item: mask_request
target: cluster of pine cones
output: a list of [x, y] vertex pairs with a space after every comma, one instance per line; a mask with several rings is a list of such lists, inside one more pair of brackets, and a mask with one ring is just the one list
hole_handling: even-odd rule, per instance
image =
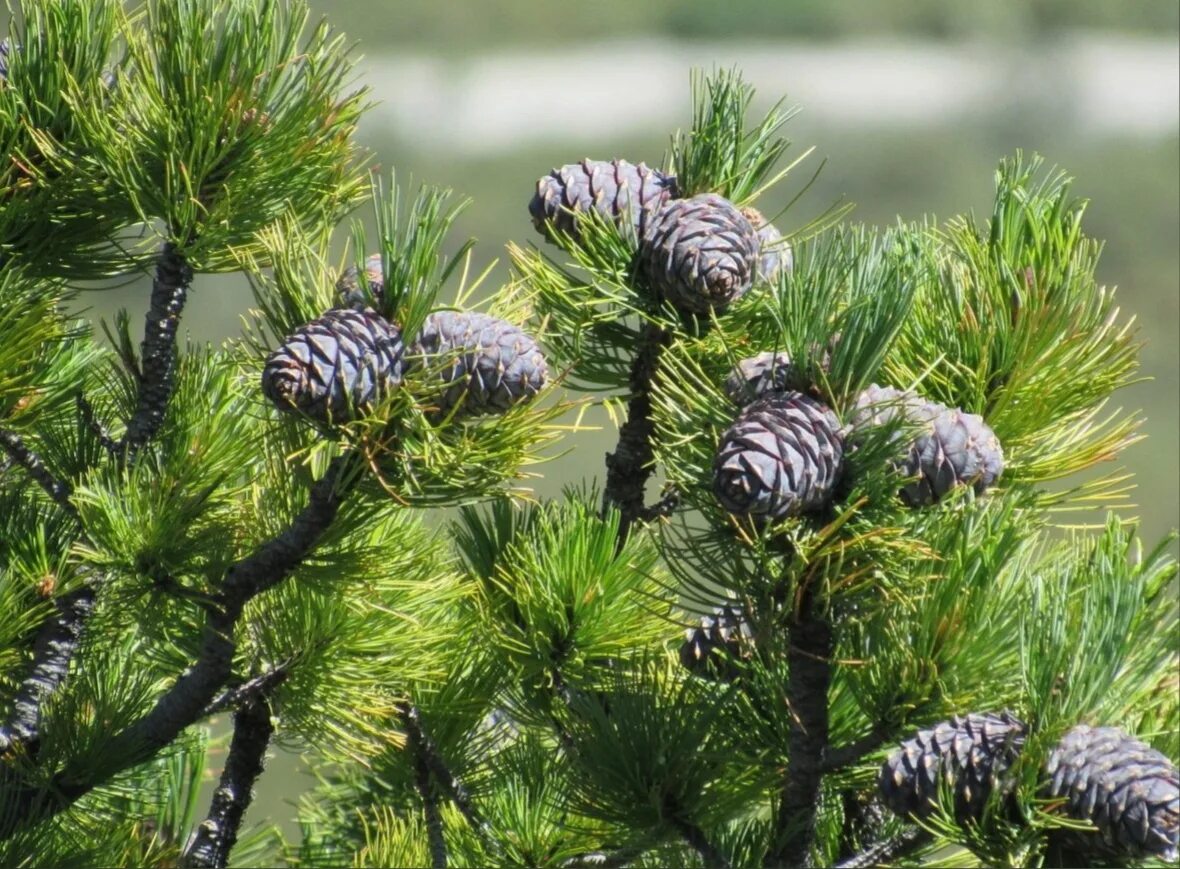
[[410, 365], [421, 365], [431, 378], [438, 377], [438, 395], [430, 398], [440, 417], [453, 413], [473, 415], [501, 412], [538, 394], [548, 378], [548, 367], [534, 340], [513, 324], [481, 313], [441, 311], [430, 314], [416, 338], [407, 348], [398, 325], [383, 317], [372, 305], [384, 305], [384, 273], [380, 254], [366, 259], [364, 286], [355, 267], [347, 269], [336, 284], [341, 304], [295, 330], [265, 361], [262, 377], [262, 391], [280, 410], [299, 413], [320, 423], [337, 424], [354, 420], [373, 408], [401, 384]]
[[1002, 445], [982, 417], [926, 400], [911, 392], [873, 385], [857, 396], [849, 424], [843, 427], [834, 412], [803, 390], [785, 353], [763, 353], [740, 362], [726, 379], [726, 392], [742, 409], [733, 424], [723, 433], [714, 461], [714, 492], [726, 511], [764, 521], [775, 521], [826, 507], [843, 472], [845, 454], [869, 428], [899, 420], [919, 431], [906, 446], [899, 467], [909, 480], [899, 493], [908, 506], [932, 505], [958, 486], [970, 484], [978, 495], [998, 480], [1004, 468]]
[[556, 169], [540, 179], [529, 207], [536, 228], [550, 240], [579, 242], [578, 214], [594, 212], [617, 224], [629, 223], [638, 236], [638, 261], [643, 274], [656, 294], [683, 312], [701, 315], [720, 312], [747, 292], [755, 283], [772, 281], [793, 265], [790, 247], [775, 227], [752, 208], [741, 209], [720, 195], [706, 194], [681, 199], [675, 178], [641, 164], [635, 165], [623, 160], [595, 161], [585, 160]]
[[[1065, 833], [1066, 844], [1084, 853], [1101, 853], [1114, 859], [1152, 857], [1175, 862], [1180, 840], [1180, 772], [1163, 754], [1118, 728], [1078, 725], [1065, 734], [1049, 755], [1042, 772], [1042, 795], [1050, 801], [1049, 806], [1072, 818], [1091, 824], [1096, 830]], [[1006, 711], [1000, 714], [974, 713], [937, 724], [906, 741], [881, 766], [878, 789], [884, 804], [898, 814], [925, 818], [935, 810], [942, 791], [951, 796], [954, 816], [960, 823], [980, 818], [993, 795], [1003, 798], [1016, 785], [1010, 772], [1026, 742], [1028, 727]]]

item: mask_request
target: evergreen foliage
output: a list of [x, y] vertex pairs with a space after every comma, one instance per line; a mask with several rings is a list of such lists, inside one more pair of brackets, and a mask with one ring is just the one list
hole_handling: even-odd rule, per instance
[[[1123, 512], [1123, 476], [1091, 471], [1137, 440], [1138, 418], [1108, 404], [1137, 375], [1135, 331], [1094, 275], [1100, 244], [1084, 235], [1067, 176], [1019, 153], [999, 164], [993, 214], [877, 229], [845, 223], [839, 206], [809, 221], [741, 217], [770, 186], [794, 183], [782, 106], [751, 119], [752, 87], [734, 70], [693, 78], [691, 127], [672, 136], [669, 165], [657, 175], [620, 160], [570, 164], [539, 223], [548, 246], [512, 246], [510, 282], [489, 291], [468, 243], [449, 238], [460, 208], [447, 191], [364, 175], [353, 134], [368, 97], [351, 83], [351, 48], [302, 4], [264, 0], [148, 0], [135, 4], [23, 0], [0, 66], [0, 125], [11, 158], [0, 171], [0, 864], [7, 865], [551, 866], [1149, 865], [1174, 858], [1180, 821], [1177, 572], [1164, 543], [1144, 555]], [[722, 203], [745, 223], [741, 290], [718, 305], [680, 306], [652, 271], [649, 228], [696, 200]], [[293, 333], [358, 321], [397, 338], [396, 361], [330, 333], [331, 369], [304, 358], [310, 342], [287, 342], [284, 365], [323, 375], [332, 413], [290, 413], [263, 394], [263, 366]], [[576, 410], [601, 401], [620, 425], [604, 479], [542, 498], [523, 485], [580, 427]], [[190, 288], [218, 270], [243, 272], [257, 302], [239, 337], [206, 348], [179, 339]], [[250, 793], [272, 745], [305, 752], [319, 781], [299, 802], [302, 835], [293, 841], [254, 820]], [[139, 344], [126, 311], [109, 324], [67, 317], [83, 282], [146, 270], [154, 277]], [[928, 434], [914, 414], [881, 412], [862, 425], [866, 390], [936, 406], [955, 420]], [[720, 465], [774, 494], [774, 509], [745, 512], [715, 480]], [[375, 239], [353, 218], [349, 271], [330, 258], [334, 232], [362, 204], [375, 216]], [[934, 499], [899, 497], [919, 474], [953, 466]], [[639, 176], [660, 181], [650, 214], [623, 196]], [[210, 723], [224, 713], [234, 722], [222, 762], [210, 756]], [[1062, 512], [1112, 507], [1103, 525], [1062, 529]], [[222, 766], [208, 806], [199, 791], [207, 769]], [[593, 190], [603, 166], [611, 169], [609, 203]], [[1003, 472], [971, 464], [1002, 452]]]

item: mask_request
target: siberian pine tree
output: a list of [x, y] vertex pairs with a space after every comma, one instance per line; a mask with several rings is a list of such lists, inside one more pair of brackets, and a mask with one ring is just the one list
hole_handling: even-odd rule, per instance
[[[1099, 253], [1065, 175], [1020, 154], [999, 164], [992, 214], [876, 229], [849, 224], [835, 208], [807, 224], [757, 208], [767, 189], [794, 182], [781, 106], [752, 117], [753, 89], [734, 71], [693, 78], [691, 125], [673, 136], [666, 167], [589, 159], [542, 174], [528, 210], [539, 236], [511, 247], [512, 278], [496, 290], [450, 230], [461, 203], [439, 188], [407, 191], [367, 170], [353, 133], [370, 97], [352, 86], [351, 46], [299, 4], [256, 0], [24, 0], [0, 49], [0, 123], [7, 146], [0, 199], [0, 864], [16, 866], [429, 866], [1162, 865], [1175, 860], [1180, 812], [1176, 570], [1163, 545], [1143, 551], [1123, 510], [1126, 477], [1092, 470], [1137, 440], [1139, 419], [1107, 404], [1136, 375], [1136, 335], [1094, 273]], [[301, 799], [299, 841], [250, 820], [251, 790], [276, 745], [313, 757], [320, 784]], [[242, 272], [256, 302], [240, 335], [215, 348], [183, 341], [183, 318], [209, 272]], [[584, 409], [601, 403], [619, 428], [601, 475], [544, 499], [523, 484], [544, 472], [543, 458], [577, 447]], [[68, 315], [86, 286], [150, 274], [143, 310], [98, 323]], [[228, 714], [234, 725], [210, 800], [201, 799], [212, 719]], [[1106, 519], [1079, 529], [1068, 512], [1111, 507]], [[333, 239], [351, 226], [350, 254], [333, 260]]]

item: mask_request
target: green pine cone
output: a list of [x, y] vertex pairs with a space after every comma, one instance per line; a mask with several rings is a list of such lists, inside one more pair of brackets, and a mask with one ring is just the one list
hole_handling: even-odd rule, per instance
[[793, 253], [792, 248], [775, 226], [767, 221], [760, 211], [752, 207], [746, 207], [741, 210], [757, 232], [759, 243], [756, 282], [773, 283], [781, 273], [792, 271], [793, 266]]
[[402, 380], [404, 347], [399, 330], [372, 310], [334, 309], [297, 329], [267, 358], [262, 375], [262, 391], [280, 410], [301, 413], [319, 422], [336, 423], [356, 419], [398, 385]]
[[447, 387], [439, 399], [439, 409], [444, 415], [461, 403], [463, 412], [477, 414], [502, 412], [519, 402], [529, 400], [542, 389], [548, 378], [547, 364], [535, 341], [514, 325], [482, 313], [441, 311], [428, 316], [412, 349], [414, 355], [433, 370], [441, 366], [441, 376]]
[[360, 273], [356, 265], [351, 265], [342, 273], [337, 281], [336, 286], [341, 306], [362, 309], [375, 302], [379, 307], [384, 301], [384, 276], [382, 255], [376, 252], [365, 259], [364, 269], [371, 299], [367, 298], [360, 280]]
[[873, 384], [858, 396], [851, 426], [853, 432], [892, 420], [897, 413], [903, 413], [909, 421], [926, 429], [912, 443], [900, 464], [906, 476], [916, 478], [901, 489], [901, 497], [910, 507], [934, 504], [953, 489], [969, 483], [980, 495], [1001, 476], [1004, 465], [1003, 449], [996, 435], [980, 416], [927, 401], [912, 393]]
[[721, 311], [748, 291], [755, 277], [760, 247], [757, 233], [749, 221], [731, 202], [715, 194], [705, 194], [686, 199], [671, 201], [655, 214], [646, 234], [640, 241], [640, 264], [655, 290], [680, 310], [698, 314]]
[[678, 195], [675, 178], [649, 168], [644, 164], [633, 165], [624, 160], [598, 161], [585, 159], [578, 163], [565, 165], [538, 180], [536, 192], [528, 206], [536, 229], [552, 241], [555, 231], [567, 235], [577, 242], [578, 234], [575, 214], [594, 210], [617, 223], [629, 218], [639, 238], [645, 234], [650, 217], [668, 200]]
[[1097, 829], [1097, 833], [1073, 832], [1069, 836], [1082, 852], [1100, 851], [1120, 858], [1153, 856], [1165, 861], [1177, 861], [1180, 832], [1180, 772], [1166, 756], [1118, 728], [1079, 725], [1067, 733], [1050, 754], [1045, 770], [1048, 780], [1047, 790], [1050, 797], [1065, 798], [1064, 810], [1074, 818], [1092, 823]]
[[723, 435], [714, 460], [714, 491], [722, 506], [731, 513], [772, 521], [821, 508], [829, 502], [843, 466], [844, 446], [839, 422], [831, 410], [801, 392], [768, 395], [750, 404]]
[[738, 662], [749, 658], [752, 633], [740, 607], [732, 603], [728, 603], [715, 609], [713, 615], [701, 617], [699, 627], [686, 630], [686, 638], [679, 651], [680, 660], [683, 666], [692, 673], [703, 678], [731, 681], [737, 676]]
[[959, 822], [980, 817], [987, 802], [993, 792], [1007, 793], [1013, 785], [1003, 777], [1023, 747], [1027, 729], [1024, 724], [1005, 711], [998, 715], [973, 713], [963, 717], [958, 716], [921, 731], [901, 745], [882, 765], [879, 777], [879, 792], [885, 805], [899, 815], [929, 816], [938, 805], [940, 788], [947, 788], [954, 796], [954, 816]]

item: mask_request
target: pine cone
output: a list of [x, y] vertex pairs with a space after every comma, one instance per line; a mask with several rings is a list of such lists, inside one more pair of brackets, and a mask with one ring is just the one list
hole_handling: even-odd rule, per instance
[[739, 406], [744, 406], [768, 393], [788, 391], [792, 378], [792, 372], [788, 355], [782, 352], [776, 353], [767, 351], [742, 360], [731, 370], [725, 382], [725, 394]]
[[529, 204], [529, 212], [538, 231], [552, 240], [554, 230], [565, 234], [577, 241], [578, 235], [575, 214], [594, 210], [618, 223], [628, 217], [640, 239], [645, 234], [649, 218], [669, 199], [678, 196], [675, 178], [649, 168], [643, 163], [633, 165], [624, 160], [596, 161], [585, 159], [578, 163], [565, 165], [538, 180], [536, 192]]
[[926, 402], [915, 394], [873, 384], [858, 396], [852, 422], [853, 431], [893, 420], [898, 413], [903, 413], [912, 423], [925, 426], [925, 431], [914, 440], [901, 464], [905, 476], [917, 478], [904, 486], [900, 495], [911, 507], [935, 503], [955, 487], [970, 483], [980, 495], [999, 478], [1003, 470], [1004, 460], [1001, 443], [981, 416], [946, 407], [935, 402]]
[[1180, 833], [1180, 772], [1166, 756], [1118, 728], [1079, 725], [1067, 733], [1051, 753], [1045, 768], [1050, 796], [1065, 798], [1065, 811], [1074, 818], [1092, 823], [1097, 828], [1098, 834], [1079, 833], [1069, 835], [1085, 852], [1094, 850], [1100, 837], [1104, 849], [1113, 856], [1154, 856], [1166, 861], [1176, 861]]
[[988, 713], [957, 716], [930, 729], [922, 730], [901, 745], [882, 765], [879, 777], [879, 788], [883, 802], [896, 814], [926, 817], [938, 806], [940, 788], [946, 786], [954, 796], [954, 815], [957, 820], [978, 819], [993, 791], [1007, 792], [1013, 785], [1000, 780], [1023, 748], [1027, 727], [1005, 711], [997, 715]]
[[752, 634], [740, 608], [732, 604], [726, 604], [715, 609], [713, 615], [700, 618], [700, 627], [686, 630], [686, 639], [680, 648], [680, 660], [683, 666], [694, 674], [702, 677], [732, 681], [737, 675], [737, 661], [749, 658], [750, 652], [748, 647]]
[[782, 235], [775, 226], [767, 221], [760, 211], [752, 207], [745, 207], [741, 211], [757, 232], [759, 243], [759, 254], [756, 281], [770, 283], [776, 281], [780, 273], [792, 271], [793, 266], [793, 252], [789, 243], [784, 240]]
[[0, 41], [0, 82], [8, 77], [9, 55], [15, 51], [19, 51], [19, 45], [14, 47], [7, 37]]
[[714, 491], [725, 510], [761, 519], [776, 520], [822, 507], [828, 502], [842, 468], [844, 448], [838, 420], [830, 410], [802, 393], [789, 392], [762, 398], [749, 405], [723, 435], [714, 460]]
[[320, 422], [334, 423], [355, 419], [400, 383], [402, 378], [404, 346], [398, 329], [372, 310], [331, 309], [321, 317], [298, 328], [267, 358], [262, 375], [262, 391], [280, 410], [300, 412]]
[[482, 313], [440, 311], [428, 316], [413, 347], [414, 355], [423, 357], [428, 366], [442, 365], [441, 379], [449, 386], [439, 399], [439, 410], [445, 414], [463, 400], [465, 412], [477, 414], [500, 412], [535, 395], [543, 388], [548, 376], [547, 364], [534, 340], [514, 325]]
[[731, 202], [713, 193], [669, 202], [653, 217], [648, 232], [640, 241], [641, 264], [655, 289], [680, 310], [700, 314], [722, 310], [745, 293], [752, 284], [757, 266], [759, 246], [758, 236], [751, 224]]
[[[356, 265], [350, 265], [340, 276], [335, 286], [340, 296], [340, 305], [360, 309], [368, 306], [370, 302], [366, 297], [360, 281], [359, 271]], [[373, 301], [380, 305], [384, 303], [384, 278], [382, 254], [371, 254], [365, 261], [364, 266], [369, 289]]]

